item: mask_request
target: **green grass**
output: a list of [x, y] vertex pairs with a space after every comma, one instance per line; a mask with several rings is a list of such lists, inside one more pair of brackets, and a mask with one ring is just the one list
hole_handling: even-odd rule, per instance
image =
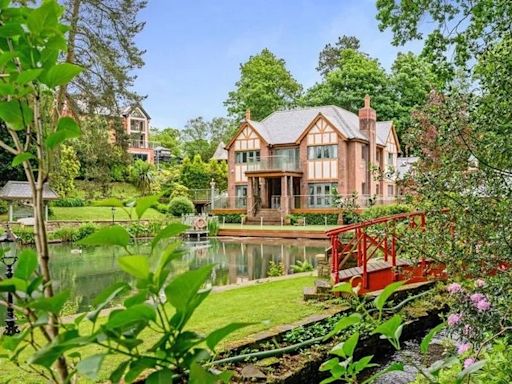
[[[102, 195], [101, 190], [101, 186], [93, 181], [75, 180], [75, 184], [77, 189], [77, 196], [83, 199], [89, 198], [96, 199], [101, 199], [106, 197]], [[114, 197], [123, 200], [134, 197], [141, 195], [135, 186], [129, 183], [121, 182], [115, 182], [111, 184], [110, 193], [108, 197]]]
[[[105, 220], [112, 220], [112, 211], [110, 207], [52, 207], [53, 213], [49, 220], [77, 220], [82, 221]], [[162, 219], [166, 216], [153, 209], [148, 209], [143, 218], [147, 220]], [[117, 208], [115, 212], [115, 220], [129, 220], [129, 216], [123, 209]], [[133, 219], [136, 219], [136, 215], [133, 211]]]
[[256, 225], [251, 225], [231, 224], [223, 224], [221, 223], [219, 229], [247, 229], [256, 230], [260, 229], [265, 230], [276, 230], [299, 231], [308, 231], [312, 230], [319, 231], [323, 231], [339, 227], [339, 225], [305, 225], [307, 226], [299, 225], [262, 225], [264, 226]]
[[[245, 339], [252, 334], [277, 326], [294, 322], [324, 310], [324, 306], [304, 302], [302, 298], [302, 291], [305, 286], [312, 286], [315, 277], [298, 277], [288, 279], [258, 284], [226, 291], [211, 293], [196, 311], [190, 321], [189, 328], [205, 334], [232, 322], [251, 322], [256, 324], [242, 329], [232, 334], [225, 340], [224, 344]], [[25, 374], [9, 362], [1, 363], [2, 370], [1, 379], [6, 381], [19, 382], [26, 384], [41, 384], [45, 382], [37, 376]], [[109, 374], [123, 359], [119, 356], [114, 356], [106, 359], [103, 369], [98, 381], [103, 382], [107, 379]], [[149, 344], [154, 343], [160, 335], [147, 331], [143, 335], [143, 339]], [[100, 352], [99, 348], [91, 346], [85, 349], [83, 355], [88, 355]], [[84, 331], [89, 325], [85, 321], [81, 327]], [[80, 383], [87, 383], [87, 380], [80, 380]], [[18, 380], [23, 376], [23, 381]]]

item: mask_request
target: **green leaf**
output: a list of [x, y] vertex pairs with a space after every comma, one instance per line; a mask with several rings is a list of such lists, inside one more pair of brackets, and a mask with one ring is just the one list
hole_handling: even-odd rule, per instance
[[103, 228], [90, 235], [84, 239], [78, 242], [79, 244], [84, 245], [96, 246], [101, 245], [115, 245], [120, 246], [126, 248], [130, 241], [130, 236], [126, 229], [118, 225], [114, 225], [109, 227]]
[[29, 333], [30, 329], [26, 328], [22, 333], [11, 336], [6, 336], [4, 335], [1, 339], [0, 338], [2, 347], [7, 350], [12, 352], [15, 351], [18, 346], [25, 338]]
[[15, 277], [7, 279], [4, 279], [0, 281], [0, 292], [14, 292], [18, 291], [25, 292], [27, 288], [27, 282], [24, 280]]
[[39, 276], [37, 277], [31, 281], [27, 287], [26, 292], [29, 295], [31, 295], [34, 291], [40, 287], [43, 281], [43, 277], [41, 276]]
[[160, 290], [167, 279], [170, 272], [170, 268], [167, 268], [171, 261], [183, 257], [184, 251], [181, 247], [181, 242], [175, 242], [167, 246], [167, 247], [161, 254], [158, 261], [158, 265], [155, 271], [155, 275], [157, 280], [158, 287]]
[[44, 70], [40, 69], [28, 69], [28, 70], [20, 72], [15, 81], [19, 84], [25, 84], [34, 80], [37, 79], [42, 72]]
[[34, 309], [39, 310], [50, 312], [54, 314], [59, 314], [63, 306], [69, 297], [70, 294], [69, 291], [63, 291], [49, 298], [45, 297], [39, 298], [34, 300], [28, 304], [29, 307]]
[[406, 281], [399, 281], [390, 284], [384, 288], [382, 292], [374, 299], [374, 304], [376, 308], [381, 312], [385, 304], [391, 295], [399, 289], [405, 282]]
[[345, 282], [337, 284], [332, 288], [333, 293], [334, 292], [341, 292], [348, 293], [353, 295], [354, 293], [352, 285], [350, 282]]
[[107, 323], [106, 322], [105, 326], [110, 329], [121, 328], [141, 322], [146, 323], [150, 321], [154, 321], [156, 318], [156, 314], [155, 309], [151, 306], [147, 304], [138, 304], [131, 307], [124, 309], [120, 311], [112, 312]]
[[62, 131], [68, 131], [74, 137], [78, 137], [80, 134], [80, 129], [77, 123], [74, 119], [70, 117], [65, 116], [60, 118], [57, 124], [57, 130]]
[[147, 256], [137, 255], [126, 255], [118, 258], [118, 263], [122, 270], [131, 275], [139, 279], [147, 279], [150, 273], [149, 261]]
[[208, 347], [213, 351], [220, 341], [222, 341], [226, 336], [239, 329], [255, 324], [255, 323], [234, 322], [212, 332], [206, 337], [206, 343]]
[[126, 384], [129, 384], [136, 380], [143, 371], [150, 368], [154, 367], [157, 361], [152, 359], [142, 358], [131, 362], [129, 371], [126, 374], [124, 378]]
[[106, 356], [105, 354], [96, 354], [91, 356], [87, 357], [79, 362], [76, 367], [77, 371], [83, 375], [94, 380], [97, 378], [99, 371]]
[[172, 382], [172, 378], [174, 374], [173, 371], [167, 368], [165, 368], [154, 372], [145, 380], [145, 384], [168, 384]]
[[338, 344], [330, 351], [330, 353], [344, 358], [345, 359], [352, 357], [356, 346], [359, 340], [359, 334], [357, 331], [345, 340], [345, 341]]
[[28, 160], [35, 158], [35, 157], [32, 153], [28, 152], [23, 152], [15, 156], [11, 164], [13, 168], [19, 165]]
[[41, 77], [41, 81], [49, 87], [54, 88], [58, 86], [66, 84], [82, 71], [82, 68], [76, 65], [68, 63], [61, 63], [53, 66], [45, 73]]
[[140, 289], [137, 293], [127, 298], [123, 303], [124, 307], [130, 307], [134, 305], [143, 303], [147, 300], [148, 296], [148, 290], [144, 289]]
[[142, 197], [137, 199], [136, 202], [135, 210], [137, 215], [139, 219], [141, 219], [143, 215], [151, 206], [155, 205], [158, 201], [158, 196], [145, 196], [147, 197]]
[[12, 100], [14, 101], [6, 101], [0, 102], [0, 119], [6, 123], [10, 129], [15, 130], [19, 130], [24, 129], [32, 122], [33, 118], [33, 113], [29, 106], [26, 103]]
[[457, 377], [457, 381], [458, 383], [462, 383], [463, 379], [472, 374], [480, 370], [485, 366], [486, 362], [486, 360], [481, 360], [469, 366], [459, 373]]
[[93, 304], [95, 307], [95, 309], [87, 314], [87, 318], [94, 323], [102, 310], [117, 296], [121, 293], [125, 291], [129, 288], [128, 284], [123, 282], [119, 282], [108, 287], [104, 290], [94, 299]]
[[18, 263], [15, 269], [14, 273], [14, 277], [24, 280], [28, 280], [32, 275], [36, 271], [38, 264], [37, 256], [34, 250], [30, 249], [24, 249], [19, 256]]
[[440, 323], [442, 324], [439, 324], [428, 332], [428, 334], [424, 337], [422, 341], [421, 340], [420, 349], [421, 353], [425, 354], [428, 353], [428, 349], [431, 342], [435, 335], [446, 327], [445, 323]]
[[112, 383], [113, 384], [118, 384], [122, 379], [127, 367], [128, 367], [129, 361], [125, 361], [125, 362], [120, 363], [116, 369], [112, 372], [109, 378]]
[[373, 375], [361, 383], [362, 384], [368, 384], [372, 383], [378, 378], [390, 372], [397, 371], [404, 371], [404, 367], [403, 363], [399, 362], [395, 362], [390, 365], [384, 369]]
[[8, 22], [1, 26], [0, 27], [0, 37], [7, 38], [15, 36], [24, 34], [24, 31], [22, 27], [19, 23], [13, 22]]
[[383, 335], [387, 339], [394, 339], [397, 331], [402, 324], [402, 320], [399, 314], [394, 316], [377, 326], [371, 334], [379, 334]]
[[44, 1], [39, 7], [32, 10], [28, 16], [27, 21], [27, 26], [29, 30], [32, 34], [37, 35], [41, 34], [44, 30], [51, 29], [56, 29], [58, 26], [58, 18], [61, 13], [61, 9], [56, 2], [48, 1]]
[[208, 371], [200, 365], [194, 361], [191, 366], [190, 370], [189, 383], [192, 384], [215, 384], [218, 382], [218, 378], [213, 374]]
[[373, 359], [373, 355], [369, 355], [371, 356], [366, 356], [360, 359], [352, 364], [353, 368], [353, 372], [356, 374], [366, 369], [378, 366], [378, 364], [371, 363], [369, 362]]
[[47, 137], [45, 142], [46, 146], [50, 149], [54, 149], [58, 145], [66, 140], [74, 138], [79, 137], [81, 132], [79, 127], [75, 120], [69, 117], [63, 117], [59, 119], [56, 132], [52, 133]]
[[172, 223], [167, 226], [160, 231], [155, 237], [152, 241], [151, 245], [152, 249], [162, 240], [168, 238], [177, 236], [188, 228], [186, 225], [178, 223]]
[[337, 322], [332, 330], [329, 334], [325, 336], [324, 340], [326, 340], [330, 338], [352, 325], [356, 324], [360, 322], [362, 318], [360, 314], [356, 313], [354, 313], [349, 316], [345, 317], [343, 317]]
[[175, 277], [168, 285], [165, 289], [165, 293], [169, 303], [177, 309], [177, 311], [185, 311], [202, 286], [211, 275], [213, 269], [213, 265], [207, 265], [198, 269], [186, 272]]

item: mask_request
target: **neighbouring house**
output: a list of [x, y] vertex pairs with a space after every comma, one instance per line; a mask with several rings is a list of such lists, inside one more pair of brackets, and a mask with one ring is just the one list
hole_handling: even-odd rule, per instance
[[229, 160], [228, 159], [228, 151], [225, 149], [226, 145], [225, 143], [221, 141], [217, 146], [215, 151], [212, 157], [212, 160], [218, 161], [220, 162]]
[[[128, 136], [128, 152], [136, 159], [147, 161], [153, 164], [155, 161], [155, 147], [154, 143], [150, 142], [150, 116], [139, 104], [123, 109], [122, 115], [125, 132]], [[158, 154], [161, 154], [165, 148], [161, 148]]]
[[[243, 211], [249, 219], [262, 217], [275, 219], [296, 212], [318, 212], [332, 209], [337, 195], [342, 197], [357, 194], [360, 206], [366, 206], [371, 198], [377, 203], [393, 201], [397, 192], [393, 169], [396, 168], [400, 145], [392, 121], [379, 122], [367, 96], [358, 115], [336, 106], [325, 106], [279, 111], [273, 113], [261, 121], [252, 121], [248, 111], [237, 132], [226, 146], [229, 167], [227, 196], [224, 203], [217, 202], [215, 208]], [[376, 177], [375, 169], [383, 170], [382, 177]]]

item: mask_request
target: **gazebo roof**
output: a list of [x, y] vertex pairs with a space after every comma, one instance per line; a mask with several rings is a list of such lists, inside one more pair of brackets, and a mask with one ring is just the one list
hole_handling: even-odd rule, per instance
[[[0, 199], [7, 200], [28, 200], [32, 199], [32, 192], [29, 183], [25, 181], [8, 181], [6, 185], [0, 190]], [[51, 189], [46, 182], [43, 186], [43, 200], [55, 200], [59, 198], [56, 192]]]

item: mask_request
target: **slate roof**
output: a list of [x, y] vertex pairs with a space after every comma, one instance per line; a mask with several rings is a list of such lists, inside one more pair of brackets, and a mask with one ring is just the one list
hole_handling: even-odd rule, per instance
[[[25, 181], [8, 181], [4, 187], [0, 191], [0, 199], [9, 200], [28, 200], [32, 199], [32, 192], [29, 183]], [[46, 182], [43, 186], [43, 200], [54, 200], [59, 198], [56, 192], [51, 189]]]
[[[273, 113], [260, 122], [249, 120], [248, 122], [262, 137], [268, 144], [286, 144], [295, 143], [303, 133], [310, 123], [320, 114], [327, 118], [343, 135], [349, 139], [358, 139], [367, 140], [366, 135], [359, 130], [359, 119], [358, 115], [336, 106], [330, 105], [328, 106], [312, 107], [279, 111]], [[377, 122], [377, 143], [384, 146], [388, 136], [393, 122]]]
[[213, 153], [212, 159], [215, 160], [219, 161], [223, 160], [227, 161], [228, 159], [228, 152], [225, 148], [226, 144], [225, 143], [221, 141], [218, 145], [216, 149], [214, 155]]

